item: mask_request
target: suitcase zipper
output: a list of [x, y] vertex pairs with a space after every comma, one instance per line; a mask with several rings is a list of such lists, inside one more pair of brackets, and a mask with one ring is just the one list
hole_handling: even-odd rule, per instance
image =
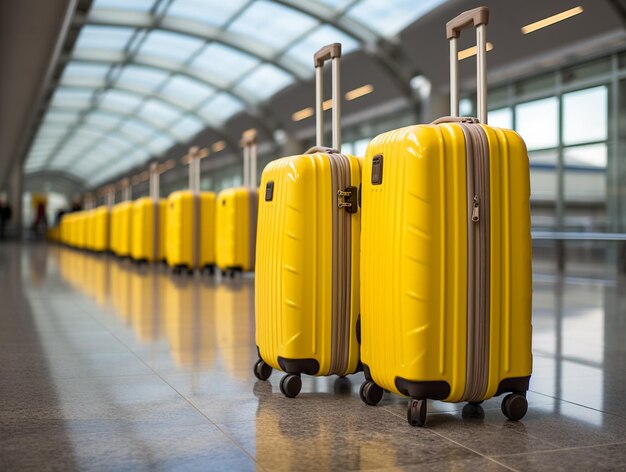
[[329, 373], [343, 375], [348, 367], [350, 339], [350, 318], [351, 310], [349, 297], [351, 282], [351, 233], [350, 202], [346, 202], [346, 197], [351, 197], [352, 193], [350, 189], [350, 159], [341, 154], [328, 153], [331, 171], [333, 207], [332, 209], [333, 219], [332, 229], [333, 235], [332, 241], [333, 247], [332, 321], [331, 354]]
[[484, 399], [488, 385], [489, 341], [489, 297], [490, 293], [489, 278], [490, 256], [489, 245], [489, 152], [486, 134], [479, 124], [462, 124], [466, 141], [468, 200], [472, 204], [469, 210], [468, 233], [468, 260], [467, 367], [466, 382], [463, 400], [472, 401], [480, 401]]

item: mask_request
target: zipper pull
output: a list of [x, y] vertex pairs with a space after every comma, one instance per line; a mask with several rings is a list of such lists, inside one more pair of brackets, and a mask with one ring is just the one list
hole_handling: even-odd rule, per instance
[[477, 195], [475, 195], [473, 199], [472, 217], [471, 218], [473, 222], [478, 222], [479, 220], [479, 199]]

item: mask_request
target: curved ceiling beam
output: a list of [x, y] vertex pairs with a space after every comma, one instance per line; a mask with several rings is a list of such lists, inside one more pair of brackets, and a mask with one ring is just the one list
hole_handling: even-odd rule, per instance
[[309, 69], [296, 62], [285, 57], [276, 58], [276, 51], [248, 37], [199, 22], [180, 18], [165, 17], [156, 22], [157, 18], [149, 13], [127, 12], [122, 12], [115, 10], [98, 9], [91, 12], [89, 16], [81, 15], [76, 18], [77, 23], [83, 26], [87, 24], [106, 26], [112, 26], [147, 29], [148, 30], [159, 29], [191, 36], [223, 44], [246, 54], [254, 56], [279, 68], [291, 75], [304, 79], [310, 75]]
[[[61, 188], [65, 187], [71, 193], [75, 193], [83, 191], [86, 187], [86, 181], [83, 179], [69, 172], [58, 170], [49, 170], [43, 171], [25, 172], [26, 181], [25, 186], [27, 191], [33, 184], [36, 189], [41, 187], [38, 182], [34, 184], [31, 182], [34, 180], [40, 179], [42, 184], [46, 183], [50, 183], [54, 184], [55, 180], [62, 183]], [[65, 191], [60, 191], [60, 193], [64, 193], [69, 196]]]
[[346, 6], [339, 13], [331, 7], [320, 2], [309, 0], [272, 0], [275, 2], [286, 6], [314, 18], [323, 23], [328, 24], [348, 35], [353, 36], [364, 44], [363, 51], [378, 61], [387, 71], [393, 79], [399, 89], [407, 98], [412, 99], [413, 95], [410, 85], [410, 80], [415, 76], [416, 72], [406, 65], [410, 63], [403, 55], [398, 45], [377, 33], [372, 29], [360, 22], [350, 18], [346, 14], [347, 10], [356, 2], [353, 0]]

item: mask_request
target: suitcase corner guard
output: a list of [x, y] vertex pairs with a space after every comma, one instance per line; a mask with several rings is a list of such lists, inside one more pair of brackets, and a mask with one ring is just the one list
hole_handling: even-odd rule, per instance
[[319, 371], [319, 362], [314, 359], [287, 359], [279, 356], [277, 360], [279, 365], [284, 372], [291, 374], [298, 374], [303, 373], [309, 375], [316, 375]]

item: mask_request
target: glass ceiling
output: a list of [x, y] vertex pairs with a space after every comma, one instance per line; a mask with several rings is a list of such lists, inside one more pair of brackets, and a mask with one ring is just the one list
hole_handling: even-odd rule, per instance
[[314, 51], [326, 43], [341, 42], [345, 54], [381, 37], [392, 37], [407, 25], [446, 0], [166, 0], [95, 0], [29, 152], [25, 166], [25, 172], [60, 171], [74, 175], [92, 188], [163, 154], [174, 144], [188, 142], [199, 132], [208, 127], [221, 131], [228, 120], [245, 109], [252, 110], [291, 83], [312, 77], [311, 57]]

